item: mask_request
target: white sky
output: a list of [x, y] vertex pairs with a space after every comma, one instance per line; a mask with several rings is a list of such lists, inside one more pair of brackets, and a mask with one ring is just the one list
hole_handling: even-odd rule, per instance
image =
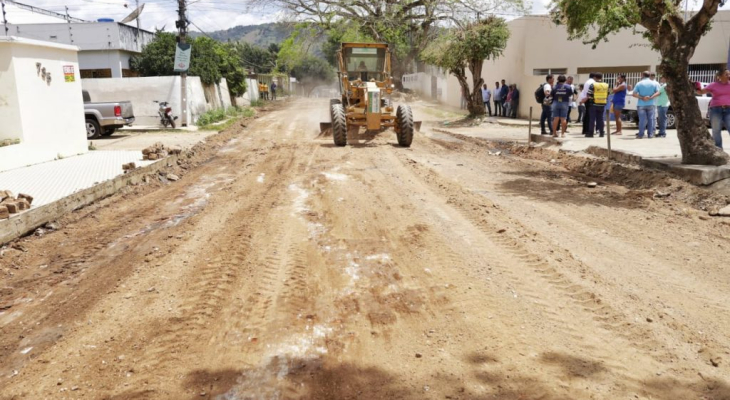
[[[188, 16], [192, 22], [206, 32], [231, 28], [238, 25], [251, 25], [276, 21], [281, 14], [275, 10], [253, 13], [245, 7], [244, 0], [188, 0], [189, 6]], [[20, 2], [60, 13], [65, 13], [67, 5], [71, 16], [92, 21], [101, 18], [112, 18], [119, 21], [135, 9], [135, 0], [19, 0]], [[151, 30], [165, 26], [165, 30], [174, 30], [174, 22], [177, 18], [177, 0], [139, 0], [139, 4], [146, 3], [145, 8], [141, 18], [142, 28]], [[16, 24], [29, 23], [63, 23], [63, 20], [34, 13], [20, 9], [13, 5], [7, 4], [6, 9], [8, 22]], [[525, 0], [533, 3], [532, 14], [544, 14], [551, 0]], [[699, 0], [690, 0], [690, 9], [699, 7]], [[729, 1], [722, 9], [730, 9]], [[192, 25], [190, 29], [194, 31], [199, 30]]]

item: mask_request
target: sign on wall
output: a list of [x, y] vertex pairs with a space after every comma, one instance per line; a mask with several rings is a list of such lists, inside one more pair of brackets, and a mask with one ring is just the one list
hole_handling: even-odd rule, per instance
[[73, 65], [65, 65], [67, 66], [63, 66], [64, 76], [65, 83], [66, 82], [75, 82], [75, 69]]
[[174, 72], [184, 72], [188, 71], [190, 63], [191, 55], [191, 45], [186, 43], [178, 43], [176, 50], [174, 66]]

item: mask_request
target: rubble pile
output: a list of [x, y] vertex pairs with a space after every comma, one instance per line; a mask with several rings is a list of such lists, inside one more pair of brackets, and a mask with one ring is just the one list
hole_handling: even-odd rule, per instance
[[144, 160], [158, 160], [166, 157], [169, 155], [181, 154], [182, 149], [178, 147], [174, 147], [166, 148], [162, 143], [158, 142], [142, 151]]
[[29, 210], [33, 201], [33, 196], [20, 193], [16, 198], [10, 190], [0, 190], [0, 220], [9, 218], [10, 214], [15, 214], [21, 211]]
[[136, 169], [136, 163], [132, 162], [121, 165], [124, 173], [127, 173], [128, 171]]

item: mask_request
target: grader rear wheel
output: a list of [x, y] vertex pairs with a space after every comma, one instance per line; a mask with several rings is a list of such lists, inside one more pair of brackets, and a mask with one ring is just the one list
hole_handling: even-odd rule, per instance
[[346, 146], [347, 142], [347, 127], [345, 114], [343, 106], [340, 104], [332, 104], [331, 107], [332, 129], [334, 142], [336, 146]]
[[396, 112], [397, 138], [399, 146], [404, 147], [410, 147], [413, 139], [414, 125], [412, 112], [410, 106], [404, 105], [399, 105]]

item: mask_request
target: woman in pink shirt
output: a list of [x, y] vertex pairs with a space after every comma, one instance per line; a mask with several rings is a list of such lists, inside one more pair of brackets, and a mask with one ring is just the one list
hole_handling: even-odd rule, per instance
[[722, 124], [730, 132], [730, 71], [726, 69], [718, 72], [716, 82], [711, 83], [703, 89], [697, 91], [701, 94], [712, 93], [712, 98], [709, 107], [709, 111], [713, 138], [717, 147], [722, 148], [722, 136], [721, 138]]

